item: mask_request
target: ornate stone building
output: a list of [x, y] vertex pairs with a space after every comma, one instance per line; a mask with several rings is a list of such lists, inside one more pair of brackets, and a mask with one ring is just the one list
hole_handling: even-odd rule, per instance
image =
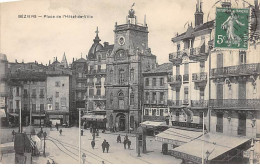
[[115, 24], [115, 31], [114, 46], [112, 51], [107, 58], [107, 64], [106, 68], [107, 70], [106, 77], [107, 75], [106, 84], [106, 107], [107, 127], [114, 130], [123, 131], [136, 130], [136, 129], [141, 121], [142, 113], [143, 78], [142, 74], [145, 70], [155, 68], [156, 64], [156, 56], [152, 54], [150, 49], [148, 46], [148, 28], [145, 20], [143, 25], [137, 24], [137, 19], [135, 15], [135, 11], [132, 9], [130, 9], [127, 18], [126, 24], [119, 25]]

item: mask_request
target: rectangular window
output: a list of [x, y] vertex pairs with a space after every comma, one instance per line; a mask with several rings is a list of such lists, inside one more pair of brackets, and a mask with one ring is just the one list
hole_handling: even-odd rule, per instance
[[55, 110], [59, 110], [59, 103], [57, 102], [55, 102]]
[[200, 91], [200, 100], [204, 100], [204, 88], [201, 88]]
[[216, 131], [217, 132], [223, 133], [223, 113], [217, 113], [217, 118]]
[[32, 112], [36, 112], [36, 104], [32, 104]]
[[59, 92], [56, 92], [55, 95], [56, 98], [60, 97], [59, 96]]
[[94, 96], [94, 89], [89, 89], [89, 96], [92, 97]]
[[44, 110], [44, 104], [40, 104], [40, 112], [43, 112]]
[[56, 81], [55, 83], [55, 87], [60, 87], [60, 81]]
[[134, 81], [134, 69], [131, 69], [130, 72], [130, 80], [133, 81]]
[[145, 81], [145, 86], [149, 86], [149, 78], [146, 78]]
[[156, 86], [156, 78], [153, 78], [152, 80], [153, 82], [152, 81], [152, 86]]
[[189, 74], [189, 63], [185, 63], [184, 66], [184, 74]]
[[44, 89], [40, 89], [40, 98], [44, 98]]
[[19, 91], [19, 87], [16, 87], [16, 96], [19, 96], [20, 95]]
[[101, 95], [101, 88], [97, 88], [96, 91], [97, 89], [96, 95], [99, 96]]
[[16, 100], [16, 109], [20, 109], [20, 101], [18, 100]]
[[240, 64], [245, 64], [246, 62], [246, 52], [244, 51], [240, 51], [239, 54]]
[[164, 86], [164, 78], [160, 78], [160, 86]]
[[152, 116], [156, 116], [156, 109], [152, 109]]
[[160, 109], [160, 116], [163, 116], [164, 109]]
[[28, 90], [26, 89], [24, 89], [24, 96], [23, 94], [24, 98], [28, 98]]
[[160, 103], [163, 103], [164, 101], [164, 92], [160, 92]]
[[156, 103], [156, 92], [154, 92], [153, 91], [152, 96], [153, 103]]
[[61, 107], [66, 107], [66, 97], [62, 97], [60, 101], [61, 103]]
[[101, 65], [98, 65], [98, 67], [97, 71], [100, 72], [101, 70]]
[[36, 89], [32, 89], [32, 98], [36, 98]]
[[149, 102], [149, 92], [146, 92], [145, 95], [146, 102]]
[[189, 97], [188, 99], [189, 91], [188, 87], [184, 87], [184, 101], [187, 102], [188, 102], [188, 101]]

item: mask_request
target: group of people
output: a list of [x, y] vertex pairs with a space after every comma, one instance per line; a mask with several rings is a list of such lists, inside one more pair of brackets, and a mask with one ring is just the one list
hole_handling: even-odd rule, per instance
[[[126, 144], [128, 146], [128, 150], [129, 148], [130, 150], [131, 142], [128, 137], [127, 134], [124, 138], [123, 145], [124, 143], [124, 149], [126, 149]], [[121, 138], [120, 133], [117, 137], [117, 143], [121, 143]]]
[[101, 146], [102, 146], [103, 153], [105, 152], [105, 148], [107, 153], [108, 153], [110, 145], [105, 139], [104, 140]]

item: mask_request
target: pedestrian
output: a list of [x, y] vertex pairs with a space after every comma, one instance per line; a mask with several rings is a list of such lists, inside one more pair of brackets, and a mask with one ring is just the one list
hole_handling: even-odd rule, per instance
[[82, 155], [82, 160], [83, 164], [85, 164], [86, 158], [86, 154], [84, 152]]
[[83, 129], [81, 129], [81, 136], [83, 136]]
[[52, 160], [52, 164], [55, 164], [55, 162], [56, 161]]
[[121, 143], [121, 138], [120, 133], [117, 137], [117, 143]]
[[95, 139], [95, 133], [94, 132], [92, 133], [93, 139], [94, 141]]
[[103, 153], [104, 153], [106, 145], [106, 141], [105, 138], [102, 144], [102, 149]]
[[12, 137], [13, 135], [12, 141], [14, 141], [15, 133], [14, 129], [12, 132]]
[[125, 140], [129, 141], [128, 140], [128, 135], [126, 133]]
[[103, 160], [102, 163], [103, 164], [105, 164]]
[[51, 164], [49, 160], [47, 160], [47, 164]]
[[97, 129], [96, 132], [96, 136], [99, 136], [99, 129]]
[[62, 135], [62, 129], [59, 130], [60, 135]]
[[95, 145], [95, 141], [93, 139], [91, 142], [92, 149], [94, 149]]
[[123, 143], [124, 145], [124, 149], [126, 149], [127, 140], [125, 138]]
[[127, 145], [128, 143], [128, 149], [130, 149], [131, 143], [131, 141], [129, 139]]
[[58, 132], [58, 125], [56, 121], [56, 125], [55, 125]]
[[106, 143], [106, 149], [107, 153], [108, 153], [110, 145], [107, 141]]

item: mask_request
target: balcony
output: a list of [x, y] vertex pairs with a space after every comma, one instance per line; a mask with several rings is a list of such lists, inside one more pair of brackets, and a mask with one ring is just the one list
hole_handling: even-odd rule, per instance
[[165, 121], [166, 118], [163, 116], [154, 116], [144, 115], [143, 118], [144, 121]]
[[99, 81], [94, 84], [96, 85], [101, 85], [101, 81]]
[[28, 94], [24, 94], [23, 97], [24, 98], [28, 98]]
[[181, 87], [182, 81], [182, 76], [180, 75], [174, 75], [168, 78], [168, 83], [169, 83], [171, 87]]
[[260, 74], [260, 63], [254, 63], [252, 64], [245, 64], [234, 66], [230, 66], [226, 67], [218, 68], [211, 69], [210, 76], [212, 78], [227, 77], [232, 76], [236, 76], [253, 75]]
[[183, 100], [183, 105], [188, 105], [189, 104], [189, 100], [188, 99], [184, 99], [186, 100]]
[[76, 90], [80, 91], [84, 91], [88, 89], [87, 88], [83, 86], [78, 86], [77, 85]]
[[87, 77], [83, 76], [79, 77], [81, 76], [77, 76], [77, 80], [87, 80]]
[[170, 53], [169, 56], [169, 61], [173, 63], [173, 65], [176, 65], [174, 66], [179, 65], [182, 63], [182, 58], [181, 53], [179, 50], [178, 52]]
[[106, 74], [106, 69], [98, 69], [97, 72], [99, 74]]
[[256, 110], [260, 108], [260, 99], [211, 99], [209, 105], [213, 108], [224, 108], [245, 109], [249, 109]]
[[191, 100], [191, 107], [196, 108], [207, 108], [208, 106], [208, 100]]
[[106, 96], [96, 95], [94, 95], [93, 98], [93, 100], [106, 100]]
[[36, 98], [36, 94], [32, 94], [31, 96], [32, 98]]
[[237, 134], [242, 136], [246, 136], [246, 128], [238, 127], [237, 132]]
[[15, 113], [19, 113], [20, 111], [20, 109], [15, 109]]
[[189, 59], [195, 61], [206, 61], [208, 56], [208, 51], [206, 51], [206, 47], [204, 43], [201, 47], [191, 48], [190, 49], [190, 54]]
[[223, 132], [223, 124], [216, 124], [216, 132], [224, 133]]
[[188, 83], [189, 81], [189, 74], [184, 74], [183, 77], [183, 83]]
[[94, 86], [94, 82], [89, 82], [88, 81], [87, 86]]
[[174, 108], [181, 108], [182, 106], [182, 100], [167, 100], [167, 103], [169, 107]]
[[40, 94], [39, 96], [40, 98], [44, 98], [44, 94]]
[[201, 87], [205, 87], [207, 82], [207, 73], [206, 72], [202, 72], [200, 73], [193, 73], [192, 76], [192, 82], [194, 82], [197, 86]]
[[[184, 122], [172, 121], [172, 126], [175, 127], [181, 127], [189, 129], [203, 129], [203, 124], [199, 124], [195, 123]], [[205, 130], [206, 128], [204, 124]]]

